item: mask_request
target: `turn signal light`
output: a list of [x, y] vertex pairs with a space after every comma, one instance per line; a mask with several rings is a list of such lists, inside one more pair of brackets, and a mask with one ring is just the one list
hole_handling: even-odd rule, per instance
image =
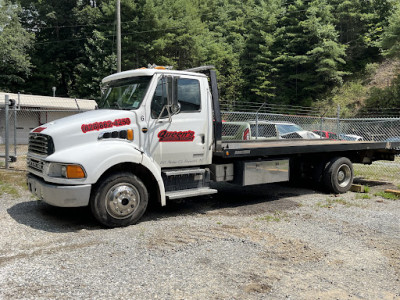
[[67, 165], [66, 168], [66, 177], [70, 179], [74, 179], [85, 178], [85, 173], [82, 168], [81, 166], [77, 165]]
[[133, 141], [133, 129], [128, 129], [127, 132], [127, 139], [131, 141]]

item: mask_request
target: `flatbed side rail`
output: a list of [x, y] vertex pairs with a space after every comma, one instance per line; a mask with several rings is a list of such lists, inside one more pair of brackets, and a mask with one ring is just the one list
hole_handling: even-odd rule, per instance
[[[325, 153], [343, 152], [345, 157], [346, 152], [353, 151], [374, 151], [388, 154], [388, 158], [392, 157], [395, 155], [400, 155], [400, 142], [355, 142], [308, 140], [294, 140], [292, 141], [284, 140], [282, 141], [246, 142], [230, 142], [222, 143], [221, 151], [215, 151], [216, 156], [225, 158], [254, 157], [277, 156], [300, 154]], [[382, 159], [386, 156], [381, 155]]]

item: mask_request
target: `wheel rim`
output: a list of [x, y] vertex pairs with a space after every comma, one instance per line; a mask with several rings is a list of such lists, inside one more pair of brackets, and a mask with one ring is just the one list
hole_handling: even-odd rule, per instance
[[128, 183], [121, 183], [114, 186], [108, 191], [105, 199], [106, 203], [106, 209], [109, 215], [117, 219], [124, 219], [132, 215], [137, 209], [140, 203], [140, 196], [138, 190], [132, 185]]
[[337, 177], [338, 183], [340, 187], [346, 187], [351, 182], [352, 174], [351, 169], [347, 164], [343, 164], [338, 168]]

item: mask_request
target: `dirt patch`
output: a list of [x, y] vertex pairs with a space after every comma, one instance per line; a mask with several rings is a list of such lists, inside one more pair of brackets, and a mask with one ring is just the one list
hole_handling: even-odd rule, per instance
[[372, 87], [383, 88], [384, 88], [391, 85], [392, 80], [399, 74], [400, 66], [400, 61], [398, 60], [387, 60], [382, 63], [379, 66], [376, 70], [369, 83], [368, 86]]

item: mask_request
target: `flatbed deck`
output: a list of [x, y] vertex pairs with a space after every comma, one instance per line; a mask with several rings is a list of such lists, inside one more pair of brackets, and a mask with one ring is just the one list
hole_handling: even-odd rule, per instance
[[292, 139], [290, 140], [275, 140], [253, 141], [222, 141], [220, 150], [215, 151], [215, 156], [226, 158], [280, 156], [299, 154], [325, 153], [357, 151], [367, 151], [371, 150], [378, 153], [393, 155], [396, 154], [400, 154], [400, 142], [393, 142], [351, 141], [346, 141], [324, 140], [315, 139], [315, 140]]

